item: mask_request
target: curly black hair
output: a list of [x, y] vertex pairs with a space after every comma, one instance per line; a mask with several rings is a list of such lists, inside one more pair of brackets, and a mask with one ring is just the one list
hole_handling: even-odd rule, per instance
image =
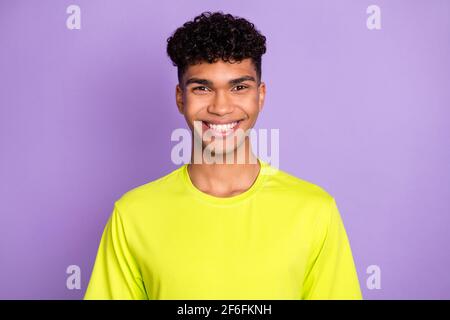
[[247, 58], [251, 58], [254, 64], [259, 82], [261, 78], [261, 57], [266, 51], [266, 37], [255, 28], [254, 24], [243, 18], [237, 17], [230, 14], [225, 14], [220, 11], [212, 13], [208, 11], [202, 13], [176, 30], [172, 36], [167, 39], [167, 53], [172, 61], [173, 65], [178, 67], [178, 79], [180, 83], [183, 75], [188, 66], [203, 62], [213, 63], [220, 59], [226, 62], [238, 62]]

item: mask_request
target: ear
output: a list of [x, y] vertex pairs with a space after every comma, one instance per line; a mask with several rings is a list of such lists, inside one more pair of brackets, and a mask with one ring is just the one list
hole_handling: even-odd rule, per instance
[[266, 94], [266, 87], [264, 82], [261, 82], [258, 89], [259, 93], [259, 98], [258, 96], [259, 104], [259, 112], [261, 112], [263, 108]]
[[184, 114], [184, 108], [183, 95], [183, 91], [180, 86], [181, 85], [177, 84], [176, 89], [176, 94], [175, 92], [176, 98], [176, 102], [178, 109], [181, 114]]

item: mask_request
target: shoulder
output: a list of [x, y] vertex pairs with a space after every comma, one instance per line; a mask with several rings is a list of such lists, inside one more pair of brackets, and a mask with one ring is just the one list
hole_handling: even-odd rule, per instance
[[280, 169], [276, 169], [271, 173], [269, 173], [270, 178], [270, 182], [268, 185], [269, 190], [273, 188], [273, 191], [278, 190], [287, 197], [293, 197], [303, 202], [313, 203], [327, 205], [334, 200], [333, 196], [322, 186], [317, 183], [295, 176], [292, 174]]
[[316, 231], [321, 230], [327, 230], [332, 225], [336, 226], [343, 222], [334, 196], [322, 186], [316, 183], [295, 176], [283, 170], [278, 170], [271, 180], [273, 185], [283, 193], [285, 198], [284, 200], [293, 202], [297, 208], [302, 208], [302, 217], [311, 223]]
[[160, 203], [165, 201], [182, 188], [181, 177], [183, 166], [181, 166], [167, 174], [145, 184], [136, 187], [126, 192], [115, 202], [115, 207], [122, 213], [126, 213], [128, 215], [133, 214], [130, 212], [136, 212], [145, 211], [150, 207], [148, 206], [155, 207]]

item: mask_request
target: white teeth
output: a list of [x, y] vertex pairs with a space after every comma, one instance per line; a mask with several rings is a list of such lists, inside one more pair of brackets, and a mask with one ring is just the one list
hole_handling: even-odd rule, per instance
[[230, 130], [236, 126], [238, 122], [231, 122], [233, 123], [223, 124], [217, 124], [207, 123], [210, 128], [217, 131], [226, 131]]

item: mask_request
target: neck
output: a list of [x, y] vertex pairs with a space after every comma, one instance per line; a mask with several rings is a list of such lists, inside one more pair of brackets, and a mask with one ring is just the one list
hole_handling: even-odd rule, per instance
[[[188, 165], [188, 173], [193, 184], [200, 190], [208, 194], [219, 197], [230, 197], [241, 193], [247, 190], [252, 186], [260, 171], [260, 164], [257, 158], [252, 151], [249, 141], [245, 141], [244, 146], [244, 150], [234, 150], [234, 163], [227, 163], [224, 154], [222, 163], [207, 163], [203, 157], [201, 163], [194, 163], [193, 151], [191, 154], [191, 164]], [[245, 152], [244, 163], [237, 162], [237, 156], [238, 152]]]

